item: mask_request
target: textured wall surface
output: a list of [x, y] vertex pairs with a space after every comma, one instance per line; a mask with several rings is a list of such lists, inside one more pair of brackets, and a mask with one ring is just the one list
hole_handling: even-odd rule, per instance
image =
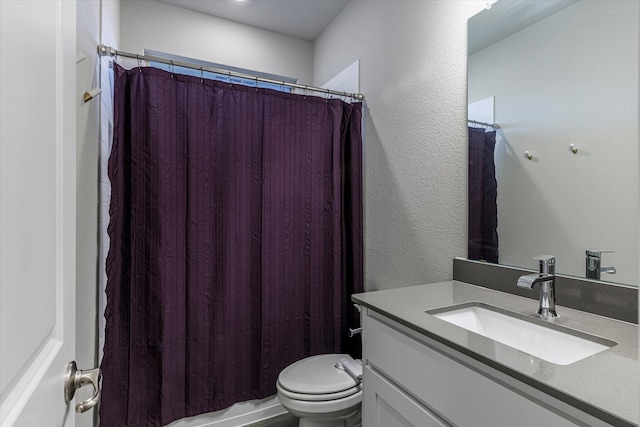
[[195, 12], [152, 0], [122, 1], [121, 26], [121, 50], [129, 52], [143, 54], [143, 48], [240, 68], [294, 78], [303, 83], [310, 84], [312, 75], [313, 44], [310, 42]]
[[365, 120], [365, 286], [367, 290], [385, 289], [452, 279], [452, 258], [467, 255], [467, 238], [466, 23], [468, 18], [482, 9], [484, 1], [376, 1], [353, 0], [314, 43], [314, 82], [319, 85], [356, 60], [360, 58], [360, 91], [365, 94], [368, 111]]

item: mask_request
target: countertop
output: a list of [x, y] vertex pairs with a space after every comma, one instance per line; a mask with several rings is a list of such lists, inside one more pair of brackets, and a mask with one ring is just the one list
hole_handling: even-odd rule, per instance
[[640, 364], [638, 356], [638, 325], [567, 308], [559, 304], [556, 306], [559, 317], [555, 319], [555, 324], [614, 341], [617, 345], [569, 365], [556, 365], [424, 313], [429, 310], [471, 302], [484, 303], [528, 316], [536, 313], [538, 301], [457, 281], [447, 281], [438, 283], [356, 294], [351, 298], [354, 302], [384, 315], [428, 337], [436, 340], [491, 367], [613, 425], [626, 426], [638, 425], [640, 421]]

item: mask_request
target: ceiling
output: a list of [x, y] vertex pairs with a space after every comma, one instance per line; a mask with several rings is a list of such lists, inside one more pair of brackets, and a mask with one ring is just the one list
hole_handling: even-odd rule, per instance
[[350, 0], [246, 0], [242, 1], [232, 0], [158, 0], [172, 5], [267, 30], [310, 41], [314, 41], [321, 33], [345, 7]]
[[468, 22], [468, 56], [539, 21], [577, 2], [577, 0], [548, 0], [542, 1], [520, 0], [496, 1], [487, 9], [472, 17]]

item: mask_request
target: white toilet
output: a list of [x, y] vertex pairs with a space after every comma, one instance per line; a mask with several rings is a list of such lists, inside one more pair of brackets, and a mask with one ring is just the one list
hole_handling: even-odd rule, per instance
[[[362, 384], [353, 371], [359, 371], [361, 379], [361, 360], [356, 360], [345, 354], [326, 354], [306, 358], [296, 362], [284, 369], [279, 375], [276, 386], [278, 398], [283, 406], [291, 413], [300, 418], [299, 427], [361, 427]], [[347, 364], [351, 366], [351, 374], [337, 366], [340, 359], [346, 359]]]

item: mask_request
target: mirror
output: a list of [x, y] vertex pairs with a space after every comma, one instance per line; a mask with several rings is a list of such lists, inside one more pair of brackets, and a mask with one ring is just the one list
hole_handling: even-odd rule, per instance
[[615, 275], [601, 271], [600, 280], [638, 286], [640, 201], [639, 176], [639, 105], [639, 29], [640, 3], [633, 1], [611, 1], [567, 0], [555, 1], [500, 0], [469, 20], [468, 95], [470, 120], [498, 124], [494, 153], [497, 215], [498, 263], [532, 269], [538, 265], [531, 257], [543, 254], [556, 255], [556, 273], [587, 278], [587, 251], [615, 251], [601, 253], [601, 267], [615, 267]]

